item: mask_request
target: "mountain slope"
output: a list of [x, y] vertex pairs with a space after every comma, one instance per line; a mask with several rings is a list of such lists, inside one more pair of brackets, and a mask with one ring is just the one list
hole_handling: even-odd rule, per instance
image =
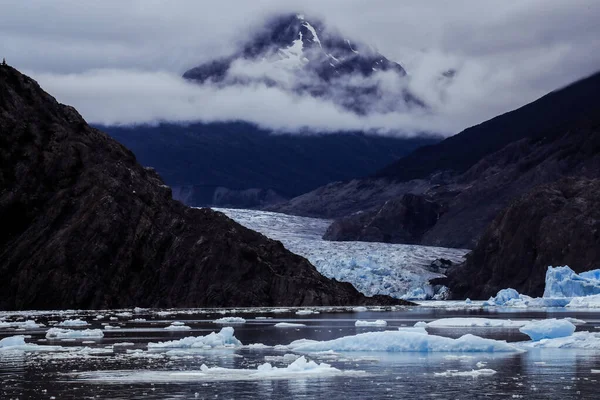
[[285, 250], [281, 244], [243, 227], [218, 212], [188, 208], [171, 199], [170, 190], [153, 170], [141, 167], [131, 152], [99, 130], [89, 127], [75, 109], [59, 104], [33, 81], [9, 66], [0, 66], [0, 218], [3, 226], [0, 235], [0, 309], [159, 307], [310, 305], [356, 304], [395, 301], [386, 297], [366, 298], [349, 285], [324, 278], [304, 259]]
[[597, 112], [600, 105], [600, 72], [589, 77], [576, 82], [562, 89], [554, 91], [533, 102], [513, 111], [504, 114], [467, 129], [437, 144], [419, 149], [376, 173], [375, 177], [385, 177], [402, 181], [417, 179], [424, 179], [438, 171], [452, 171], [456, 173], [463, 173], [487, 155], [499, 150], [510, 143], [521, 139], [549, 137], [562, 134], [569, 123]]
[[[249, 208], [272, 203], [296, 196], [330, 182], [339, 181], [367, 175], [420, 146], [437, 142], [439, 138], [429, 137], [406, 139], [354, 133], [308, 134], [275, 134], [246, 123], [233, 123], [193, 124], [187, 125], [163, 124], [156, 126], [114, 127], [100, 127], [105, 131], [132, 150], [142, 164], [155, 168], [173, 189], [176, 197], [191, 206], [210, 205], [245, 207]], [[263, 190], [253, 196], [252, 188]]]
[[438, 280], [450, 287], [454, 298], [486, 299], [507, 287], [513, 288], [521, 293], [537, 297], [541, 296], [544, 290], [545, 275], [548, 266], [557, 266], [568, 265], [578, 273], [598, 267], [600, 256], [600, 179], [592, 180], [577, 178], [569, 178], [538, 187], [510, 204], [506, 209], [502, 211], [487, 229], [475, 249], [468, 256], [465, 264], [448, 271], [449, 278]]

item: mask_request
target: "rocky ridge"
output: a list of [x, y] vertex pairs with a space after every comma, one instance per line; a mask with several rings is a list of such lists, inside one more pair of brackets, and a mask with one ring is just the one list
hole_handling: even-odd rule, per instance
[[58, 103], [32, 80], [9, 66], [0, 66], [0, 219], [2, 223], [0, 236], [0, 309], [15, 309], [157, 307], [276, 306], [376, 304], [398, 304], [402, 302], [386, 297], [365, 298], [348, 283], [341, 283], [322, 277], [308, 261], [287, 251], [280, 243], [241, 226], [220, 213], [207, 209], [191, 209], [172, 199], [170, 188], [165, 185], [153, 169], [141, 167], [131, 152], [102, 132], [87, 125], [75, 109]]

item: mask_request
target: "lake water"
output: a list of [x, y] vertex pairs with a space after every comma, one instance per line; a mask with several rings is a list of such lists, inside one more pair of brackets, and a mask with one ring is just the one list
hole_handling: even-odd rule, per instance
[[[600, 351], [585, 349], [535, 349], [520, 353], [422, 353], [362, 352], [305, 354], [307, 359], [329, 364], [341, 372], [334, 375], [322, 374], [261, 377], [245, 371], [254, 370], [268, 360], [274, 367], [285, 368], [296, 356], [293, 351], [273, 347], [300, 339], [327, 340], [369, 331], [395, 330], [399, 327], [412, 326], [417, 322], [460, 316], [498, 318], [517, 320], [572, 317], [587, 321], [576, 329], [600, 332], [600, 312], [570, 311], [564, 309], [532, 310], [438, 307], [422, 306], [392, 310], [355, 312], [350, 309], [317, 309], [319, 314], [297, 315], [295, 310], [273, 310], [261, 309], [228, 311], [218, 310], [170, 310], [171, 314], [161, 313], [156, 310], [128, 310], [130, 314], [121, 314], [123, 310], [48, 312], [0, 313], [5, 327], [0, 329], [0, 339], [16, 335], [26, 335], [26, 342], [41, 345], [58, 345], [62, 351], [44, 351], [0, 350], [0, 399], [61, 399], [65, 398], [92, 399], [241, 399], [249, 398], [302, 399], [320, 398], [337, 399], [413, 398], [418, 399], [474, 399], [505, 398], [544, 399], [599, 398]], [[222, 327], [211, 321], [224, 316], [244, 317], [247, 323], [234, 325], [235, 337], [245, 345], [261, 343], [265, 346], [246, 346], [230, 349], [168, 349], [148, 351], [148, 343], [205, 335]], [[517, 329], [463, 327], [428, 329], [429, 334], [456, 337], [469, 333], [484, 337], [516, 342], [529, 340]], [[102, 329], [105, 337], [96, 339], [85, 338], [49, 340], [44, 337], [50, 326], [74, 317], [90, 322], [89, 326], [67, 329]], [[32, 319], [46, 327], [20, 329], [5, 326], [12, 322]], [[356, 328], [355, 320], [387, 320], [387, 327]], [[453, 373], [483, 369], [496, 370], [494, 375], [458, 376]], [[221, 367], [238, 371], [206, 375], [201, 372], [203, 364], [210, 368]], [[175, 320], [192, 328], [185, 331], [164, 330]], [[303, 323], [303, 327], [275, 328], [277, 322]], [[119, 328], [105, 330], [106, 324]]]

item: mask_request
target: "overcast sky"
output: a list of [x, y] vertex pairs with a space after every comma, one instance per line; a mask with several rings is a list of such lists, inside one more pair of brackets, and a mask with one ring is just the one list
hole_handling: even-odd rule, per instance
[[[161, 120], [184, 121], [248, 120], [269, 128], [292, 131], [308, 128], [323, 131], [350, 129], [411, 132], [427, 130], [450, 134], [527, 103], [550, 91], [600, 70], [600, 0], [513, 0], [493, 1], [471, 0], [436, 1], [376, 0], [206, 0], [70, 1], [2, 0], [0, 16], [0, 54], [12, 65], [31, 76], [60, 101], [75, 106], [89, 122], [127, 124], [154, 122]], [[434, 114], [399, 112], [358, 117], [324, 101], [295, 95], [274, 88], [255, 86], [242, 90], [221, 90], [189, 84], [179, 77], [186, 70], [201, 63], [230, 53], [257, 29], [267, 16], [280, 12], [301, 12], [309, 19], [314, 15], [352, 39], [373, 45], [385, 56], [402, 64], [409, 73], [409, 88], [433, 107]], [[459, 71], [454, 80], [441, 86], [438, 75], [451, 67]]]

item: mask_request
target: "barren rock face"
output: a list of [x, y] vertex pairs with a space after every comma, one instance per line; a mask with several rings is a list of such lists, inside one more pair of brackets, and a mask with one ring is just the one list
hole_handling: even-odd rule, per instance
[[32, 80], [9, 66], [1, 66], [0, 72], [0, 309], [99, 308], [167, 306], [189, 307], [212, 306], [238, 306], [388, 304], [401, 302], [387, 297], [365, 298], [350, 285], [330, 280], [320, 275], [308, 261], [287, 251], [281, 244], [243, 227], [218, 212], [188, 208], [172, 199], [170, 190], [153, 170], [141, 167], [131, 152], [102, 132], [90, 127], [73, 108], [59, 104]]
[[557, 266], [567, 265], [577, 272], [598, 268], [600, 260], [600, 180], [569, 178], [537, 188], [515, 201], [500, 214], [487, 229], [476, 247], [468, 257], [465, 264], [450, 270], [447, 282], [452, 291], [454, 298], [474, 298], [483, 299], [496, 294], [498, 290], [505, 288], [513, 288], [522, 293], [534, 296], [541, 296], [543, 292], [545, 275], [548, 265]]

